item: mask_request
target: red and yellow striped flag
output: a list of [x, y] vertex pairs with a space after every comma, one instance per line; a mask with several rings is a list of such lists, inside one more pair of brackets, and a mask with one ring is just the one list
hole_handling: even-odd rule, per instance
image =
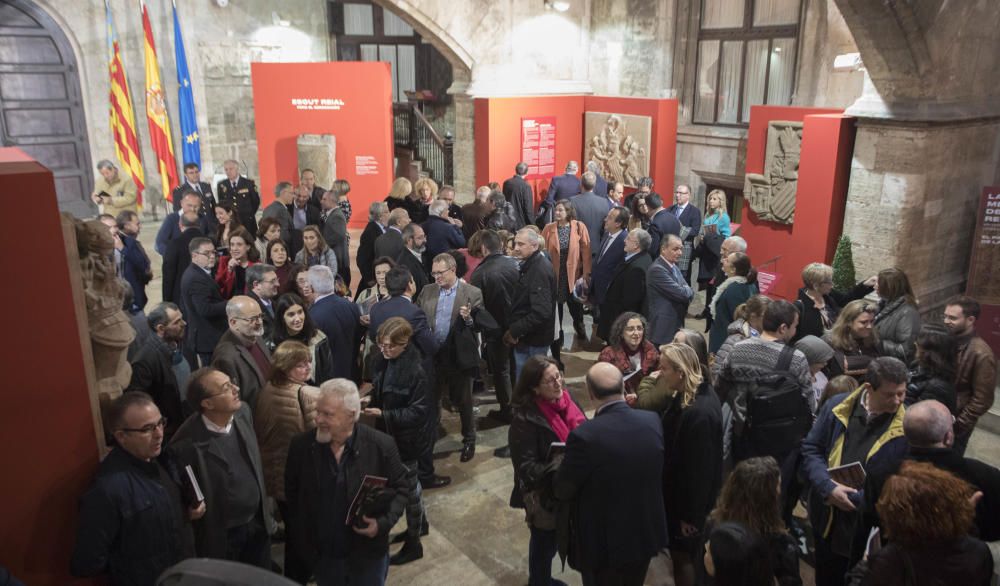
[[151, 145], [157, 157], [165, 201], [172, 201], [172, 191], [179, 185], [178, 170], [173, 148], [171, 129], [165, 103], [163, 90], [160, 79], [159, 67], [150, 22], [145, 4], [141, 4], [145, 44], [146, 109]]
[[121, 165], [131, 177], [137, 188], [138, 204], [141, 207], [144, 185], [144, 175], [137, 138], [134, 114], [130, 92], [121, 56], [119, 41], [115, 30], [109, 5], [106, 1], [106, 10], [110, 83], [110, 127], [113, 133], [116, 155]]

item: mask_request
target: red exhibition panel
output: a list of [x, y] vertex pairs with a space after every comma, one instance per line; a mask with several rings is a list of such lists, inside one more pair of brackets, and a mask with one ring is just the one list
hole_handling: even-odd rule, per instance
[[337, 177], [348, 180], [351, 186], [350, 197], [354, 211], [350, 225], [354, 228], [367, 224], [367, 208], [372, 201], [381, 200], [388, 194], [394, 175], [393, 159], [392, 112], [390, 64], [381, 62], [318, 62], [314, 63], [251, 63], [255, 120], [260, 170], [260, 191], [264, 207], [274, 198], [274, 187], [280, 180], [298, 184], [297, 139], [300, 134], [333, 134], [336, 138]]
[[754, 106], [751, 111], [746, 166], [746, 173], [763, 173], [767, 130], [770, 121], [800, 121], [804, 122], [794, 221], [792, 225], [763, 221], [746, 205], [740, 233], [748, 242], [748, 251], [755, 265], [767, 264], [763, 269], [779, 276], [770, 295], [789, 300], [795, 300], [801, 284], [801, 269], [810, 262], [831, 263], [843, 226], [844, 214], [855, 135], [854, 119], [836, 110], [787, 107]]
[[3, 464], [4, 480], [0, 485], [0, 562], [25, 584], [36, 586], [97, 583], [89, 580], [72, 580], [67, 571], [75, 537], [78, 501], [96, 471], [99, 453], [70, 277], [52, 173], [17, 148], [0, 148], [0, 197], [7, 209], [17, 209], [31, 218], [31, 222], [10, 222], [0, 237], [0, 246], [7, 251], [23, 250], [30, 242], [31, 254], [10, 253], [5, 256], [11, 274], [23, 285], [6, 288], [4, 298], [7, 307], [22, 309], [5, 313], [4, 325], [17, 335], [4, 345], [4, 384], [0, 393], [0, 460]]

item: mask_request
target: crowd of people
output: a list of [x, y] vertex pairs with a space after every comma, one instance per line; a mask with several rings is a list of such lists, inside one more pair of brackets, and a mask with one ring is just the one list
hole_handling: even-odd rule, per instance
[[[623, 186], [571, 161], [536, 207], [527, 165], [518, 163], [513, 178], [478, 189], [473, 202], [459, 207], [453, 187], [398, 178], [384, 201], [372, 202], [354, 261], [362, 282], [352, 284], [347, 224], [352, 212], [345, 180], [323, 190], [311, 170], [274, 188], [275, 201], [261, 211], [256, 187], [230, 160], [214, 193], [192, 164], [155, 241], [162, 256], [163, 302], [148, 308], [145, 290], [154, 273], [138, 237], [141, 222], [135, 210], [95, 193], [115, 242], [114, 256], [137, 337], [130, 354], [132, 383], [104, 414], [113, 447], [83, 499], [71, 572], [79, 576], [110, 574], [112, 584], [153, 584], [164, 568], [191, 556], [218, 558], [274, 569], [269, 544], [284, 539], [283, 574], [301, 584], [384, 584], [390, 566], [420, 560], [430, 524], [422, 493], [448, 486], [452, 480], [435, 472], [434, 446], [443, 435], [441, 409], [459, 414], [462, 464], [476, 458], [477, 416], [473, 386], [492, 387], [499, 407], [486, 415], [508, 426], [508, 444], [492, 455], [511, 459], [514, 483], [509, 505], [524, 509], [529, 532], [529, 584], [558, 584], [550, 572], [557, 552], [582, 574], [584, 584], [642, 584], [652, 559], [668, 550], [676, 585], [800, 585], [801, 543], [812, 542], [817, 585], [989, 582], [1000, 540], [1000, 470], [963, 456], [974, 428], [992, 404], [997, 371], [992, 350], [975, 332], [981, 309], [976, 300], [958, 295], [946, 301], [942, 323], [927, 322], [904, 271], [888, 267], [847, 292], [833, 289], [833, 268], [818, 262], [804, 266], [798, 300], [788, 301], [760, 294], [747, 241], [732, 232], [723, 191], [709, 192], [705, 215], [692, 202], [690, 185], [677, 185], [670, 206], [646, 176], [627, 197]], [[602, 347], [584, 382], [594, 415], [567, 389], [562, 358], [565, 306], [576, 338]], [[701, 316], [688, 314], [698, 288], [707, 292]], [[706, 335], [684, 325], [692, 317], [706, 318]], [[114, 183], [114, 165], [102, 160], [103, 182]], [[406, 530], [389, 532], [405, 514]], [[804, 504], [806, 521], [793, 513]]]

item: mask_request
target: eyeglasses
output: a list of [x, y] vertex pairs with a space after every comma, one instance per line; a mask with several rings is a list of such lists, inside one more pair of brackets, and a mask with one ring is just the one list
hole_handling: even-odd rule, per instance
[[126, 432], [145, 434], [153, 433], [155, 430], [164, 428], [168, 421], [166, 417], [162, 417], [155, 423], [149, 424], [139, 428], [122, 428], [121, 431]]
[[442, 276], [455, 269], [451, 268], [450, 268], [443, 271], [433, 271], [431, 272], [431, 276], [435, 278]]
[[563, 375], [559, 374], [554, 377], [545, 378], [542, 381], [543, 384], [559, 384], [562, 380], [562, 376]]
[[275, 278], [262, 280], [261, 282], [269, 284], [279, 284], [279, 280], [276, 276]]
[[202, 255], [208, 257], [213, 257], [217, 255], [217, 253], [214, 249], [210, 251], [195, 251], [194, 255], [195, 254]]
[[251, 323], [263, 323], [263, 314], [257, 314], [259, 315], [248, 317], [235, 317], [234, 319], [245, 321]]
[[380, 350], [386, 351], [391, 350], [395, 348], [405, 346], [405, 343], [398, 344], [390, 342], [388, 343], [380, 342], [376, 344]]
[[228, 394], [237, 394], [239, 390], [239, 387], [231, 381], [227, 381], [227, 382], [223, 384], [223, 389], [221, 392], [208, 395], [204, 396], [207, 399]]
[[625, 332], [633, 333], [634, 332], [640, 332], [644, 331], [644, 326], [640, 325], [635, 325], [637, 326], [626, 326], [624, 329]]

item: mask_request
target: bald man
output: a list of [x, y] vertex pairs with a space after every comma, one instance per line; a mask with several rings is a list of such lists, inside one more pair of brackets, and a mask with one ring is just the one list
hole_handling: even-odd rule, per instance
[[[567, 439], [565, 456], [554, 480], [555, 495], [561, 500], [576, 502], [577, 547], [569, 550], [579, 552], [579, 558], [570, 557], [570, 565], [582, 573], [584, 584], [618, 584], [639, 586], [643, 583], [650, 561], [667, 543], [667, 528], [661, 483], [664, 442], [660, 418], [653, 412], [632, 409], [624, 402], [622, 373], [611, 364], [600, 362], [591, 367], [586, 376], [588, 393], [598, 404], [594, 418], [573, 430]], [[628, 499], [606, 497], [614, 491], [619, 487], [630, 495]], [[614, 549], [606, 546], [614, 542]]]
[[212, 366], [217, 369], [226, 373], [241, 390], [241, 398], [254, 412], [257, 397], [270, 375], [271, 357], [263, 338], [264, 332], [263, 312], [259, 303], [251, 297], [239, 295], [229, 300], [226, 306], [226, 312], [229, 328], [223, 335], [214, 351]]
[[[1000, 470], [980, 461], [964, 457], [952, 449], [955, 437], [953, 428], [954, 418], [948, 408], [940, 402], [933, 400], [926, 400], [914, 404], [907, 408], [903, 421], [904, 434], [911, 447], [903, 461], [927, 462], [938, 468], [949, 472], [963, 479], [984, 495], [977, 507], [975, 520], [980, 539], [987, 541], [1000, 541]], [[852, 564], [862, 557], [870, 529], [878, 525], [879, 521], [875, 507], [885, 481], [898, 470], [903, 462], [898, 462], [889, 470], [871, 470], [866, 480], [862, 508], [862, 518], [857, 530], [851, 552]]]

